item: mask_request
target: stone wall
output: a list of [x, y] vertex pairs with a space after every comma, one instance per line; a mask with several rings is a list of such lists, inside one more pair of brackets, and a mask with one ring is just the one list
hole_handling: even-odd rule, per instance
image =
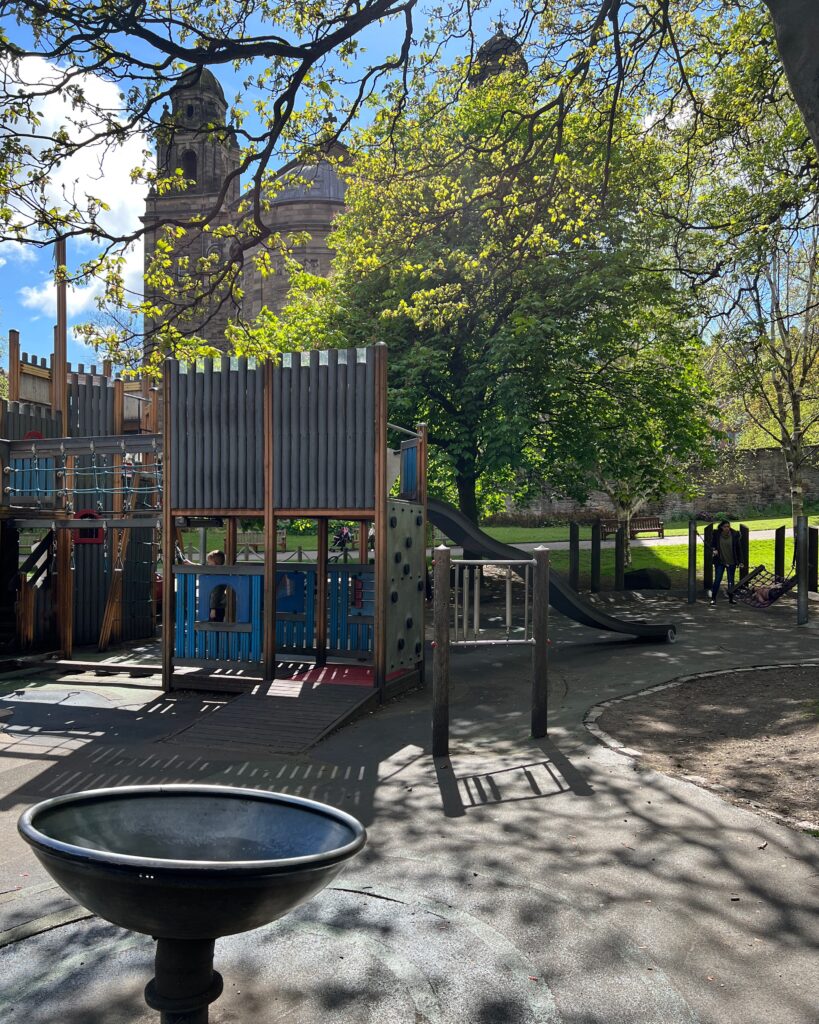
[[[684, 517], [694, 514], [704, 517], [724, 512], [732, 517], [756, 509], [764, 509], [776, 504], [789, 505], [790, 495], [784, 458], [779, 449], [765, 448], [749, 450], [726, 450], [715, 468], [707, 471], [694, 469], [692, 475], [698, 495], [691, 500], [672, 493], [659, 502], [651, 503], [641, 511], [645, 514], [658, 514], [668, 519]], [[613, 508], [608, 498], [602, 492], [593, 492], [584, 504], [550, 493], [546, 487], [542, 496], [523, 506], [508, 505], [507, 513], [493, 517], [492, 522], [526, 525], [572, 520], [587, 521], [613, 515]], [[806, 502], [819, 501], [819, 468], [806, 470], [805, 496]], [[814, 449], [814, 461], [819, 466], [819, 449]]]

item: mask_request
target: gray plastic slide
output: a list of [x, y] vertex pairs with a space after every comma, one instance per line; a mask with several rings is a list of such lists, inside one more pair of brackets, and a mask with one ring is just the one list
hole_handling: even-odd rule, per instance
[[[550, 604], [562, 614], [593, 629], [602, 629], [648, 639], [674, 641], [676, 634], [676, 625], [649, 623], [620, 619], [601, 611], [585, 600], [558, 575], [550, 572]], [[526, 556], [522, 549], [497, 541], [482, 531], [456, 508], [441, 500], [430, 498], [428, 502], [428, 515], [431, 522], [453, 542], [479, 557], [503, 559], [519, 559]]]

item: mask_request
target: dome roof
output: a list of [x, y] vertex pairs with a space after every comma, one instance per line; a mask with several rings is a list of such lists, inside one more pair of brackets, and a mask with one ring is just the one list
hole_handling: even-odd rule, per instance
[[212, 93], [224, 104], [226, 104], [225, 95], [219, 82], [213, 73], [206, 67], [192, 67], [179, 78], [172, 91], [174, 94], [183, 92]]
[[346, 183], [338, 174], [333, 164], [324, 159], [315, 164], [295, 164], [284, 169], [278, 176], [279, 180], [285, 183], [283, 188], [273, 200], [274, 204], [302, 201], [325, 200], [343, 203], [346, 191]]
[[482, 44], [476, 55], [471, 76], [472, 80], [478, 83], [485, 81], [487, 77], [505, 70], [528, 72], [528, 65], [523, 54], [523, 48], [517, 40], [505, 34], [503, 30], [499, 28], [492, 37]]

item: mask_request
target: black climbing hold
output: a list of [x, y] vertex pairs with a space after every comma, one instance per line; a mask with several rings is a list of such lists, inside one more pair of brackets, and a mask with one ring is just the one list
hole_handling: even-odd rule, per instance
[[408, 563], [404, 565], [403, 569], [404, 575], [409, 575], [411, 572], [411, 567]]
[[418, 640], [415, 645], [415, 653], [418, 654], [421, 652], [422, 648], [422, 643]]
[[403, 650], [405, 645], [405, 642], [403, 638], [399, 638], [397, 644], [397, 646], [399, 650]]
[[402, 560], [402, 556], [401, 552], [396, 552], [394, 556], [394, 561], [399, 564]]
[[407, 617], [406, 622], [406, 627], [409, 631], [413, 626], [413, 621], [412, 617]]
[[411, 548], [413, 543], [413, 541], [411, 537], [407, 537], [405, 540], [405, 545], [407, 549]]
[[397, 525], [397, 517], [395, 516], [391, 516], [390, 519], [390, 526], [394, 529]]
[[421, 526], [423, 523], [423, 518], [420, 514], [416, 516], [416, 525]]
[[398, 601], [398, 595], [397, 591], [392, 590], [390, 597], [391, 603], [397, 603]]
[[417, 584], [417, 589], [419, 592], [424, 591], [425, 588], [423, 580], [419, 580]]

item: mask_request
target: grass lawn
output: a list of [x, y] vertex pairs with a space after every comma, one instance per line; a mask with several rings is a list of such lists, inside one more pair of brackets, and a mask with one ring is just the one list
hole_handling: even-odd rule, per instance
[[[687, 567], [688, 547], [682, 544], [654, 548], [632, 547], [632, 569], [655, 568], [667, 572], [673, 589], [687, 588]], [[750, 559], [751, 568], [763, 563], [772, 572], [774, 556], [774, 540], [752, 540], [750, 544]], [[614, 573], [614, 549], [604, 549], [601, 553], [601, 569], [603, 589], [609, 589], [612, 585]], [[590, 584], [590, 550], [580, 550], [580, 589], [588, 589]], [[560, 573], [567, 574], [569, 565], [569, 551], [552, 551], [550, 560], [552, 567]], [[786, 574], [790, 567], [793, 556], [792, 542], [787, 539], [785, 564]], [[698, 579], [702, 579], [702, 546], [698, 552]]]
[[[569, 541], [568, 523], [554, 526], [534, 528], [506, 526], [484, 527], [485, 532], [497, 540], [511, 544], [532, 542]], [[741, 521], [752, 530], [763, 530], [774, 529], [781, 525], [791, 526], [790, 517], [781, 515], [774, 517], [744, 517]], [[316, 551], [317, 541], [315, 534], [297, 534], [287, 531], [287, 552], [295, 552], [300, 546], [309, 551]], [[224, 549], [224, 529], [215, 528], [207, 530], [207, 550]], [[664, 535], [687, 537], [688, 527], [687, 521], [667, 521]], [[183, 534], [187, 551], [191, 544], [198, 549], [198, 530], [184, 530]], [[644, 548], [639, 549], [634, 548], [635, 567], [654, 565], [662, 566], [653, 561], [646, 563], [639, 560], [646, 557]], [[602, 567], [605, 574], [606, 566], [610, 564], [609, 572], [613, 572], [613, 552], [603, 550]], [[580, 540], [590, 540], [592, 527], [583, 524], [580, 529]], [[819, 515], [810, 515], [809, 520], [810, 525], [819, 525]], [[581, 568], [588, 561], [589, 553], [581, 551]], [[659, 559], [672, 557], [658, 552], [650, 557]], [[560, 552], [553, 552], [552, 558], [556, 566]], [[701, 523], [697, 525], [701, 533], [705, 524]], [[652, 535], [644, 534], [643, 538], [650, 540]], [[752, 554], [752, 564], [765, 560], [761, 558], [755, 562]], [[771, 560], [773, 542], [771, 540]]]
[[[500, 541], [513, 544], [531, 542], [568, 541], [569, 537], [568, 523], [555, 526], [540, 527], [490, 526], [483, 528], [487, 534]], [[752, 530], [762, 530], [775, 529], [782, 525], [791, 526], [791, 518], [787, 516], [765, 517], [749, 517], [745, 516], [734, 525], [741, 522]], [[687, 536], [689, 522], [681, 520], [673, 520], [665, 522], [665, 536]], [[587, 540], [591, 538], [591, 525], [580, 525], [580, 538]], [[819, 525], [819, 515], [810, 515], [809, 525]], [[650, 541], [652, 534], [642, 534], [641, 537]], [[697, 527], [701, 531], [706, 524], [700, 522]]]

